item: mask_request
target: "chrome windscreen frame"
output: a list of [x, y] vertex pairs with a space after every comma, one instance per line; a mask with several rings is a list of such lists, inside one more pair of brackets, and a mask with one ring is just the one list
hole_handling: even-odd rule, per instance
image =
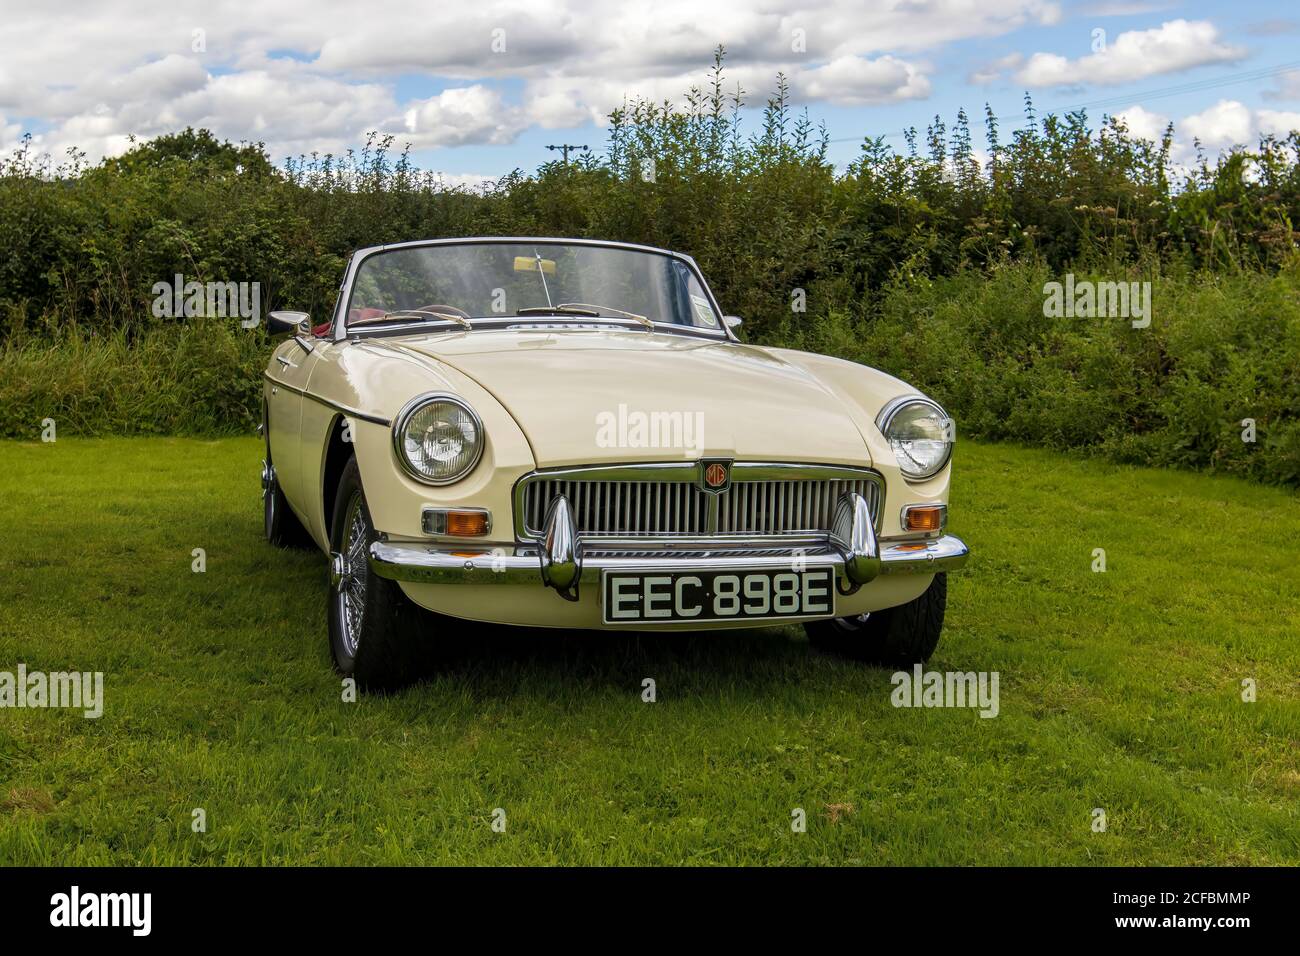
[[[354, 252], [348, 264], [332, 318], [330, 337], [336, 342], [346, 341], [350, 334], [346, 323], [356, 276], [361, 265], [372, 256], [399, 249], [453, 245], [488, 244], [536, 244], [593, 246], [651, 253], [680, 261], [692, 271], [706, 294], [719, 321], [720, 328], [715, 331], [697, 327], [680, 326], [669, 323], [654, 323], [654, 330], [674, 331], [678, 330], [692, 335], [725, 341], [739, 341], [738, 336], [721, 318], [724, 314], [713, 292], [694, 259], [688, 255], [661, 248], [637, 244], [612, 241], [555, 237], [465, 237], [409, 241], [364, 248]], [[457, 328], [449, 323], [422, 322], [409, 324], [393, 323], [383, 327], [390, 332], [399, 329], [415, 332], [426, 332]], [[368, 325], [365, 330], [369, 331], [377, 327]]]
[[[512, 495], [514, 532], [517, 544], [536, 544], [537, 532], [526, 527], [525, 497], [528, 486], [534, 482], [559, 480], [588, 481], [671, 482], [698, 483], [700, 468], [698, 461], [684, 461], [590, 466], [536, 470], [516, 480]], [[710, 534], [694, 536], [680, 534], [582, 535], [583, 547], [614, 550], [688, 550], [786, 548], [814, 548], [826, 546], [827, 532], [764, 534]], [[730, 466], [730, 484], [760, 481], [828, 480], [867, 481], [875, 486], [874, 530], [879, 535], [885, 510], [886, 487], [883, 476], [872, 468], [820, 464], [735, 461]], [[709, 527], [716, 527], [717, 496], [709, 495], [713, 510]]]

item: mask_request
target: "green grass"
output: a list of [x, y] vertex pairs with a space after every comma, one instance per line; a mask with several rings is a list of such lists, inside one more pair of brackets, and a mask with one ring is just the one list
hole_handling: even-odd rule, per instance
[[[1300, 503], [1293, 494], [1230, 479], [1132, 469], [1005, 446], [962, 445], [957, 462], [953, 526], [975, 549], [969, 568], [951, 577], [947, 631], [930, 668], [1000, 672], [1001, 716], [982, 720], [975, 711], [894, 709], [889, 673], [812, 652], [798, 629], [705, 635], [498, 634], [457, 626], [454, 655], [441, 675], [395, 696], [343, 703], [325, 639], [325, 564], [318, 555], [275, 551], [262, 541], [256, 468], [260, 447], [253, 439], [61, 439], [56, 444], [0, 443], [0, 669], [103, 670], [108, 703], [99, 721], [56, 710], [0, 710], [0, 862], [12, 864], [457, 863], [1300, 864]], [[658, 703], [641, 702], [642, 678], [657, 681]], [[791, 833], [791, 810], [807, 810], [807, 833]], [[1243, 678], [1258, 682], [1258, 702], [1240, 700]], [[207, 550], [207, 572], [191, 573], [194, 547]], [[206, 809], [207, 833], [191, 831], [191, 810]], [[1092, 573], [1092, 549], [1106, 549], [1107, 573]], [[1107, 811], [1107, 831], [1092, 832], [1094, 807]], [[490, 828], [495, 807], [507, 812], [505, 833]]]

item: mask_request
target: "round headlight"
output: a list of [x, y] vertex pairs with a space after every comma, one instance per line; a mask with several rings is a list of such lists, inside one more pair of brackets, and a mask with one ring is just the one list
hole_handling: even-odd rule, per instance
[[465, 476], [476, 466], [483, 449], [483, 430], [479, 418], [468, 405], [457, 399], [443, 395], [427, 395], [416, 398], [404, 407], [394, 424], [394, 442], [398, 460], [412, 477], [425, 483], [442, 484], [453, 482]]
[[905, 477], [916, 481], [934, 476], [946, 465], [950, 457], [954, 436], [951, 421], [941, 407], [930, 400], [918, 397], [908, 397], [895, 400], [886, 405], [877, 420], [878, 427], [893, 449], [899, 466]]

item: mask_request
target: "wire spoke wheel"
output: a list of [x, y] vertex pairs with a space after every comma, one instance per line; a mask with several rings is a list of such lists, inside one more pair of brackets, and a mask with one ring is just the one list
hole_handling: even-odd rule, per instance
[[261, 481], [264, 510], [264, 525], [266, 534], [269, 540], [275, 526], [275, 493], [276, 489], [274, 471], [268, 460], [263, 460], [262, 467]]
[[362, 505], [362, 498], [359, 491], [353, 494], [347, 506], [339, 568], [336, 598], [343, 641], [346, 650], [352, 657], [356, 655], [363, 623], [370, 575], [367, 558], [369, 528]]
[[361, 689], [382, 691], [400, 688], [418, 678], [429, 661], [427, 623], [417, 606], [405, 595], [398, 583], [375, 574], [370, 567], [370, 548], [378, 537], [367, 503], [355, 457], [345, 464], [335, 492], [329, 528], [330, 587], [327, 600], [330, 650], [339, 673], [353, 677]]

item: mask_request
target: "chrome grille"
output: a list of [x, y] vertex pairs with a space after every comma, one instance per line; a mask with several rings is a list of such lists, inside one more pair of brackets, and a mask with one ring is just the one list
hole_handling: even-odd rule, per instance
[[532, 536], [540, 535], [550, 503], [558, 494], [566, 497], [580, 536], [644, 536], [768, 535], [791, 534], [825, 535], [832, 526], [835, 506], [841, 494], [852, 491], [863, 496], [874, 516], [879, 513], [878, 484], [870, 479], [809, 479], [736, 481], [719, 495], [716, 529], [709, 529], [708, 517], [713, 497], [692, 481], [680, 480], [643, 481], [639, 480], [535, 479], [528, 481], [522, 495], [525, 534]]
[[707, 495], [692, 483], [663, 481], [538, 480], [529, 484], [525, 492], [524, 505], [526, 517], [525, 526], [528, 533], [541, 533], [549, 503], [558, 495], [566, 495], [579, 535], [654, 535], [667, 534], [702, 535], [706, 533]]
[[836, 503], [844, 492], [856, 492], [864, 497], [873, 515], [877, 512], [875, 497], [876, 483], [866, 480], [790, 480], [743, 482], [735, 483], [722, 494], [717, 530], [719, 534], [774, 534], [803, 533], [825, 534], [831, 529]]

